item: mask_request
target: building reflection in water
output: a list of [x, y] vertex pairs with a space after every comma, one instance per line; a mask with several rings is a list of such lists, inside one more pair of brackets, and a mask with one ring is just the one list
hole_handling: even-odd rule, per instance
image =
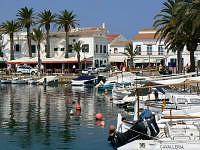
[[[72, 149], [88, 145], [83, 144], [87, 138], [94, 140], [95, 138], [91, 137], [97, 134], [103, 135], [102, 134], [97, 127], [95, 130], [96, 124], [95, 114], [99, 112], [99, 111], [105, 114], [108, 110], [109, 117], [115, 116], [114, 111], [109, 108], [110, 103], [107, 103], [105, 99], [101, 97], [96, 96], [96, 92], [94, 88], [71, 89], [71, 87], [53, 87], [21, 85], [5, 85], [1, 84], [0, 87], [0, 139], [3, 134], [8, 146], [10, 144], [9, 141], [12, 141], [12, 145], [17, 149]], [[75, 111], [74, 105], [79, 99], [81, 106], [81, 111]], [[74, 116], [70, 115], [70, 110], [74, 109]]]

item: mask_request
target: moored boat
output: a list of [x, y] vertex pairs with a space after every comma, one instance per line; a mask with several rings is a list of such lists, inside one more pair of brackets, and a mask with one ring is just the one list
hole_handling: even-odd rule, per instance
[[97, 78], [95, 76], [89, 75], [82, 75], [78, 77], [71, 80], [71, 85], [74, 86], [82, 86], [86, 85], [93, 84], [95, 83]]

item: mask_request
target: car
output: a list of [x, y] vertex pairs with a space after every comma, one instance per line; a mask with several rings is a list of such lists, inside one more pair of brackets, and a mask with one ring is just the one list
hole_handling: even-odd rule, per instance
[[101, 65], [101, 66], [97, 68], [99, 72], [106, 72], [107, 70], [107, 65]]
[[32, 68], [31, 66], [25, 65], [19, 65], [21, 66], [17, 66], [17, 73], [22, 73], [33, 74], [31, 75], [36, 74], [38, 73], [38, 69]]
[[95, 67], [89, 67], [86, 69], [82, 70], [82, 73], [85, 74], [97, 74], [98, 73], [98, 69]]

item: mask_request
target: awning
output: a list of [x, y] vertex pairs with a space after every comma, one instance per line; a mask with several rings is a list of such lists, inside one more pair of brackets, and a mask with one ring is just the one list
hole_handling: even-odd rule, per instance
[[125, 62], [127, 60], [127, 56], [123, 55], [112, 55], [110, 56], [109, 57], [109, 62]]
[[[55, 57], [53, 58], [41, 58], [43, 64], [57, 64], [72, 63], [78, 63], [77, 57], [64, 58], [62, 57], [63, 58], [59, 57]], [[7, 64], [37, 64], [38, 62], [38, 58], [36, 57], [32, 58], [26, 57], [24, 57], [19, 59], [8, 61], [7, 60]], [[88, 64], [92, 63], [92, 59], [94, 58], [90, 57], [86, 58], [85, 59], [81, 57], [81, 62], [86, 62]]]

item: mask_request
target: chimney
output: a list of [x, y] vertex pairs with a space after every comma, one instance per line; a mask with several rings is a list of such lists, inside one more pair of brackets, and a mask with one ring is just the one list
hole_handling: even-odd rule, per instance
[[102, 28], [105, 29], [106, 27], [105, 28], [105, 23], [102, 23]]

